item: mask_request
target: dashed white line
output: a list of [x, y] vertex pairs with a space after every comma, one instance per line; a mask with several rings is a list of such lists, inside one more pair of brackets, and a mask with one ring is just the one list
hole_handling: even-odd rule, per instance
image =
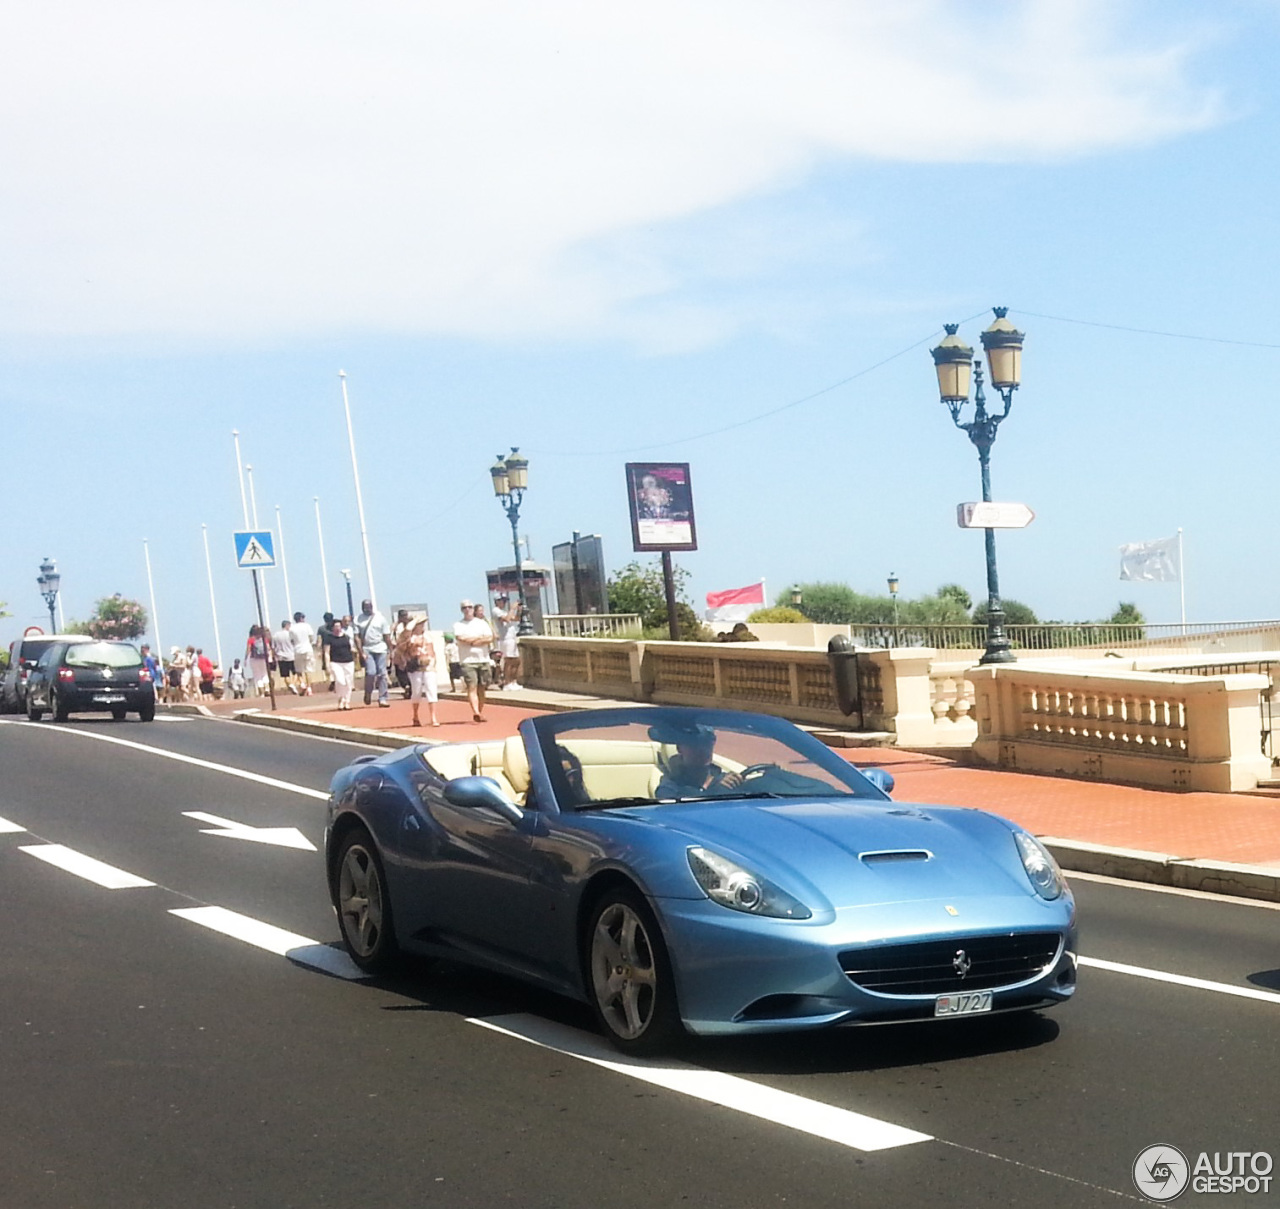
[[686, 1095], [862, 1151], [877, 1151], [932, 1140], [932, 1136], [861, 1114], [753, 1082], [742, 1078], [676, 1061], [661, 1062], [627, 1057], [610, 1048], [603, 1040], [569, 1027], [526, 1014], [468, 1019], [469, 1023]]
[[26, 828], [16, 823], [0, 817], [0, 834], [17, 833], [26, 832]]
[[329, 793], [230, 766], [220, 764], [111, 736], [47, 724], [26, 722], [22, 723], [7, 722], [6, 725], [20, 725], [26, 727], [38, 727], [42, 733], [79, 736], [83, 738], [112, 744], [144, 752], [156, 756], [223, 773], [261, 784], [321, 800], [328, 801]]
[[1081, 955], [1078, 959], [1078, 965], [1116, 973], [1242, 998], [1280, 1005], [1280, 994], [1146, 968]]
[[52, 865], [108, 889], [136, 888], [155, 886], [154, 882], [141, 878], [61, 845], [52, 844], [22, 846], [20, 850]]
[[367, 978], [346, 953], [309, 938], [219, 906], [172, 909], [171, 914], [275, 954], [286, 957], [295, 963], [351, 980]]

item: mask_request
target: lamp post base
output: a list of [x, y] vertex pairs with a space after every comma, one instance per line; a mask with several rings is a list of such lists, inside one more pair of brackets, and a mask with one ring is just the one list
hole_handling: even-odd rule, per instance
[[1016, 657], [1010, 648], [1006, 640], [1002, 645], [994, 645], [989, 641], [985, 651], [978, 663], [981, 665], [1016, 662]]

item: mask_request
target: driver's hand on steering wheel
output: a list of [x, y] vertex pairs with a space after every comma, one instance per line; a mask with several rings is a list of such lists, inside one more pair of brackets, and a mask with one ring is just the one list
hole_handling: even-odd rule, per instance
[[739, 786], [743, 783], [743, 776], [739, 773], [734, 771], [724, 772], [720, 778], [719, 784], [727, 788], [735, 788]]

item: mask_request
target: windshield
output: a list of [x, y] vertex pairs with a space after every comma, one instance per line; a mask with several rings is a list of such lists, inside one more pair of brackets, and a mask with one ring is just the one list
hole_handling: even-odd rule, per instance
[[68, 647], [65, 656], [65, 664], [70, 667], [99, 667], [122, 668], [139, 666], [142, 661], [139, 651], [129, 643], [87, 642]]
[[637, 708], [542, 716], [533, 723], [560, 807], [567, 810], [722, 799], [843, 797], [854, 796], [884, 800], [885, 795], [838, 755], [810, 735], [782, 719], [724, 711], [671, 708]]

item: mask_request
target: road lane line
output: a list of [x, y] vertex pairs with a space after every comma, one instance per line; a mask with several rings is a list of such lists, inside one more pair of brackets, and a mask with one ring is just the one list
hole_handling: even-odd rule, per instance
[[689, 1096], [862, 1151], [877, 1151], [930, 1140], [932, 1136], [734, 1076], [676, 1061], [655, 1061], [622, 1056], [602, 1039], [572, 1028], [523, 1013], [489, 1018], [467, 1018], [469, 1023]]
[[350, 980], [359, 980], [368, 977], [350, 958], [346, 953], [314, 940], [219, 906], [172, 909], [169, 913], [246, 943], [284, 957], [296, 963]]
[[330, 797], [328, 793], [249, 771], [153, 747], [132, 741], [44, 723], [25, 723], [8, 722], [4, 725], [18, 725], [26, 727], [38, 727], [42, 733], [72, 735], [125, 747], [165, 758], [234, 776], [261, 784], [325, 801]]
[[1078, 965], [1156, 981], [1274, 1004], [1280, 1004], [1280, 994], [1236, 986], [1229, 984], [1094, 958], [1082, 955], [1078, 959]]
[[27, 829], [20, 825], [4, 818], [0, 818], [0, 834], [17, 833], [25, 832]]
[[1214, 892], [1133, 881], [1106, 875], [1076, 871], [1066, 871], [1068, 882], [1087, 881], [1122, 888], [1210, 901], [1225, 905], [1249, 907], [1280, 912], [1280, 902], [1276, 902]]
[[20, 850], [48, 863], [108, 889], [151, 887], [154, 883], [57, 844], [23, 845]]

